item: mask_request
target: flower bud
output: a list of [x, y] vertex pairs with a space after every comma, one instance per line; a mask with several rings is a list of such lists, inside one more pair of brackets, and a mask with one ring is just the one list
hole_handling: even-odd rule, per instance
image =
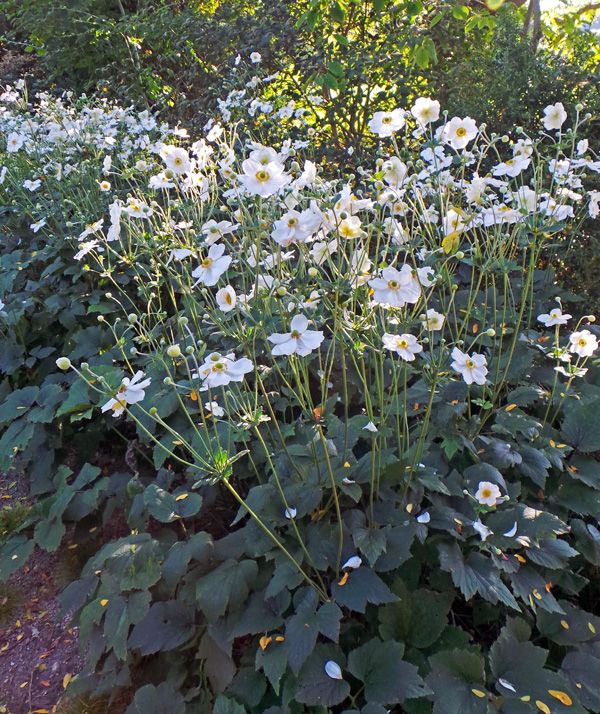
[[279, 296], [282, 297], [286, 295], [287, 293], [287, 288], [284, 286], [279, 286], [276, 291]]
[[105, 319], [103, 315], [98, 315], [97, 317], [97, 321], [101, 323], [105, 321]]
[[496, 334], [496, 333], [495, 329], [491, 328], [489, 328], [486, 332], [485, 334], [490, 337], [494, 337]]
[[69, 358], [65, 357], [61, 357], [56, 360], [56, 364], [58, 368], [64, 371], [68, 371], [71, 367], [71, 362]]
[[311, 266], [308, 270], [307, 272], [310, 277], [315, 278], [319, 275], [319, 272], [317, 268], [313, 266]]
[[462, 251], [457, 251], [455, 255], [455, 256], [457, 260], [461, 260], [465, 257], [465, 253]]
[[596, 319], [595, 315], [589, 315], [585, 318], [589, 321], [587, 322], [593, 323], [597, 320]]
[[137, 322], [137, 315], [136, 315], [132, 313], [128, 315], [128, 322], [133, 325], [134, 324]]
[[171, 386], [173, 385], [173, 381], [171, 377], [165, 377], [163, 380], [163, 384], [166, 386]]
[[575, 106], [575, 108], [576, 112], [580, 113], [583, 109], [583, 104], [579, 103], [578, 102]]
[[149, 410], [149, 414], [152, 416], [156, 416], [158, 412], [157, 408], [153, 406]]
[[194, 353], [195, 349], [192, 345], [188, 345], [185, 350], [186, 354], [191, 355]]
[[187, 317], [183, 316], [180, 316], [178, 320], [179, 325], [183, 327], [187, 326], [189, 322], [189, 320]]
[[136, 347], [131, 347], [129, 351], [129, 354], [132, 356], [136, 356], [138, 353], [138, 351]]
[[174, 344], [176, 345], [170, 345], [167, 349], [167, 355], [172, 358], [175, 359], [181, 356], [181, 350], [179, 346], [180, 345]]
[[86, 371], [89, 369], [89, 365], [87, 362], [83, 362], [82, 364], [81, 362], [80, 368], [82, 371]]

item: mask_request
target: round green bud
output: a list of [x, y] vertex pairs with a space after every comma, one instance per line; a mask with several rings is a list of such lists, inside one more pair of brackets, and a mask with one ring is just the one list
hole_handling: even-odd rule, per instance
[[181, 356], [181, 350], [179, 346], [179, 345], [174, 344], [176, 345], [170, 345], [167, 349], [167, 355], [172, 358], [175, 359]]
[[128, 315], [128, 322], [133, 325], [134, 324], [137, 322], [137, 315], [136, 315], [132, 313]]
[[87, 371], [89, 368], [89, 363], [85, 362], [83, 362], [82, 364], [81, 362], [80, 369], [83, 371]]
[[61, 357], [56, 360], [56, 364], [58, 368], [64, 371], [68, 371], [71, 367], [71, 362], [69, 358], [65, 357]]
[[158, 412], [157, 408], [155, 407], [151, 407], [149, 410], [149, 414], [152, 416], [156, 416]]
[[485, 334], [490, 337], [494, 337], [496, 334], [496, 333], [495, 329], [491, 328], [489, 328], [486, 332]]
[[105, 317], [102, 315], [98, 315], [97, 317], [97, 321], [101, 323], [105, 321]]
[[173, 385], [173, 381], [172, 378], [168, 377], [165, 377], [163, 380], [163, 384], [166, 386], [171, 386]]
[[457, 260], [461, 260], [465, 257], [465, 253], [462, 251], [457, 251], [457, 252], [455, 255], [455, 256]]
[[313, 266], [311, 266], [308, 270], [307, 272], [310, 277], [315, 278], [319, 275], [319, 272], [317, 268]]

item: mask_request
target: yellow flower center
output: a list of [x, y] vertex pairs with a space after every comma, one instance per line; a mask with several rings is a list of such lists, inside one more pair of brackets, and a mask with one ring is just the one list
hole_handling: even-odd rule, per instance
[[481, 494], [483, 498], [489, 498], [492, 496], [492, 492], [491, 489], [487, 488], [483, 488], [485, 489], [482, 489]]
[[466, 365], [469, 369], [473, 369], [475, 366], [474, 362], [470, 359], [466, 361]]
[[255, 173], [255, 177], [259, 182], [264, 183], [268, 181], [270, 177], [270, 176], [269, 172], [263, 169], [260, 170]]
[[291, 337], [294, 339], [298, 339], [301, 337], [301, 333], [297, 330], [293, 330], [291, 333]]
[[387, 284], [389, 289], [395, 290], [399, 288], [399, 284], [398, 281], [394, 280], [390, 280]]
[[465, 128], [461, 126], [456, 129], [456, 136], [461, 138], [465, 136], [466, 136], [467, 132]]
[[409, 345], [407, 340], [405, 339], [399, 339], [398, 338], [397, 343], [398, 348], [404, 349], [408, 348]]
[[213, 260], [207, 257], [201, 261], [201, 267], [207, 269], [213, 264]]
[[582, 347], [586, 346], [587, 342], [585, 338], [579, 338], [578, 343], [578, 345]]

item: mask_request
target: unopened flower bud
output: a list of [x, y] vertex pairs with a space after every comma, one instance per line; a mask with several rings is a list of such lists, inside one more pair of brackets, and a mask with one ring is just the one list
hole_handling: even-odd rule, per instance
[[489, 328], [486, 332], [485, 334], [490, 337], [494, 337], [496, 334], [496, 333], [495, 329], [491, 328]]
[[588, 322], [592, 323], [596, 321], [596, 319], [595, 315], [588, 315], [586, 319], [588, 320]]
[[457, 260], [461, 260], [465, 257], [465, 253], [462, 251], [457, 251], [455, 255], [455, 256]]
[[580, 113], [583, 109], [583, 104], [579, 103], [578, 102], [575, 106], [575, 108], [576, 112]]
[[173, 381], [171, 377], [165, 377], [163, 380], [163, 384], [166, 386], [171, 386], [173, 385]]
[[58, 368], [64, 371], [66, 371], [71, 368], [71, 362], [69, 358], [65, 357], [61, 357], [56, 360], [56, 364]]
[[101, 323], [105, 321], [105, 319], [103, 315], [98, 315], [97, 317], [97, 321]]
[[172, 358], [175, 359], [181, 356], [181, 350], [179, 346], [180, 345], [174, 344], [176, 345], [170, 345], [167, 349], [167, 355]]
[[153, 406], [149, 410], [149, 414], [152, 416], [156, 416], [158, 412], [157, 408]]
[[191, 355], [194, 353], [195, 349], [192, 345], [188, 345], [185, 350], [186, 354]]
[[136, 356], [138, 353], [138, 351], [136, 347], [131, 347], [129, 351], [129, 354], [132, 356]]
[[277, 294], [282, 297], [286, 295], [287, 293], [288, 292], [286, 287], [285, 286], [281, 286], [277, 288]]
[[178, 320], [180, 326], [185, 327], [189, 323], [189, 319], [187, 317], [183, 316], [180, 316]]
[[311, 266], [308, 270], [307, 272], [310, 277], [315, 278], [319, 275], [319, 272], [317, 268], [313, 266]]
[[81, 362], [80, 368], [82, 371], [86, 371], [89, 369], [89, 365], [87, 362], [83, 362], [82, 364]]
[[137, 322], [137, 315], [136, 315], [132, 313], [128, 315], [128, 322], [133, 325], [134, 324]]

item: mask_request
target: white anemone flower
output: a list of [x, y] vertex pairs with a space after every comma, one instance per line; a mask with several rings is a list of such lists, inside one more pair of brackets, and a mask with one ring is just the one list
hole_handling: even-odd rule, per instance
[[477, 491], [475, 495], [476, 500], [482, 505], [485, 505], [489, 507], [495, 507], [497, 503], [501, 501], [502, 497], [500, 489], [496, 484], [487, 481], [479, 482]]
[[470, 355], [461, 351], [455, 347], [452, 352], [452, 361], [451, 366], [456, 372], [460, 373], [464, 381], [469, 385], [474, 383], [480, 385], [485, 384], [488, 371], [486, 357], [480, 354], [474, 353]]
[[192, 273], [192, 277], [196, 278], [195, 285], [202, 284], [209, 287], [215, 285], [218, 281], [223, 273], [227, 271], [232, 261], [231, 256], [224, 256], [225, 246], [222, 244], [214, 244], [209, 249], [207, 256], [201, 260], [200, 264]]
[[121, 415], [127, 406], [140, 402], [145, 398], [145, 390], [151, 383], [151, 378], [145, 378], [145, 374], [141, 371], [137, 371], [131, 379], [127, 377], [123, 379], [116, 395], [103, 405], [102, 412], [112, 411], [113, 418]]
[[209, 388], [213, 388], [225, 386], [232, 382], [242, 382], [245, 374], [253, 371], [254, 367], [250, 359], [244, 357], [236, 360], [233, 353], [223, 355], [215, 352], [208, 355], [198, 371], [192, 374], [192, 379], [202, 379], [202, 384], [199, 391], [204, 391]]
[[476, 123], [472, 118], [468, 117], [462, 118], [458, 117], [454, 117], [447, 123], [443, 129], [442, 136], [445, 142], [450, 144], [455, 150], [459, 150], [463, 149], [477, 136], [478, 130]]
[[438, 331], [442, 329], [445, 321], [445, 316], [434, 309], [431, 308], [426, 311], [425, 318], [421, 323], [423, 329], [430, 331]]
[[542, 314], [537, 317], [537, 320], [542, 323], [547, 327], [558, 325], [565, 325], [568, 321], [573, 316], [569, 314], [563, 314], [561, 308], [554, 308], [547, 314]]
[[412, 269], [409, 265], [405, 264], [400, 270], [390, 267], [383, 269], [381, 278], [376, 278], [369, 281], [369, 285], [373, 288], [373, 302], [384, 305], [391, 307], [404, 307], [407, 303], [414, 304], [418, 301], [421, 295], [421, 287], [417, 276], [415, 276]]
[[220, 418], [224, 416], [225, 412], [223, 408], [215, 401], [210, 401], [205, 403], [205, 408], [208, 413], [216, 418]]
[[14, 153], [18, 151], [23, 145], [26, 137], [22, 135], [15, 132], [11, 132], [13, 133], [8, 134], [6, 142], [6, 151], [9, 153]]
[[405, 124], [404, 111], [400, 109], [395, 109], [391, 111], [379, 111], [374, 114], [368, 125], [371, 132], [377, 135], [381, 138], [389, 137], [403, 128]]
[[562, 103], [558, 102], [553, 105], [548, 105], [544, 110], [543, 124], [545, 129], [549, 131], [552, 130], [559, 130], [567, 118], [567, 114]]
[[584, 330], [573, 332], [569, 338], [569, 351], [581, 357], [590, 357], [598, 348], [598, 338], [585, 328]]
[[393, 335], [395, 334], [385, 333], [382, 338], [384, 348], [394, 352], [405, 361], [414, 361], [416, 355], [423, 351], [422, 345], [418, 342], [416, 337], [410, 334]]
[[190, 157], [186, 149], [179, 147], [169, 145], [165, 145], [161, 154], [165, 164], [166, 168], [177, 174], [184, 174], [190, 172], [192, 165]]
[[285, 174], [283, 166], [279, 163], [275, 161], [271, 161], [265, 165], [252, 159], [247, 159], [242, 163], [243, 174], [237, 176], [249, 194], [264, 197], [268, 197], [276, 193], [287, 184], [291, 180], [289, 175]]
[[296, 315], [292, 320], [290, 325], [291, 331], [288, 333], [275, 333], [267, 338], [268, 340], [275, 345], [272, 349], [272, 354], [276, 356], [297, 354], [300, 356], [306, 356], [319, 347], [324, 338], [323, 331], [308, 330], [308, 319], [303, 315]]
[[423, 127], [438, 120], [440, 113], [440, 102], [427, 97], [418, 97], [411, 109], [411, 114], [417, 121]]
[[219, 290], [216, 294], [216, 301], [219, 308], [222, 312], [227, 313], [231, 311], [235, 308], [237, 300], [236, 292], [231, 285], [227, 285]]

